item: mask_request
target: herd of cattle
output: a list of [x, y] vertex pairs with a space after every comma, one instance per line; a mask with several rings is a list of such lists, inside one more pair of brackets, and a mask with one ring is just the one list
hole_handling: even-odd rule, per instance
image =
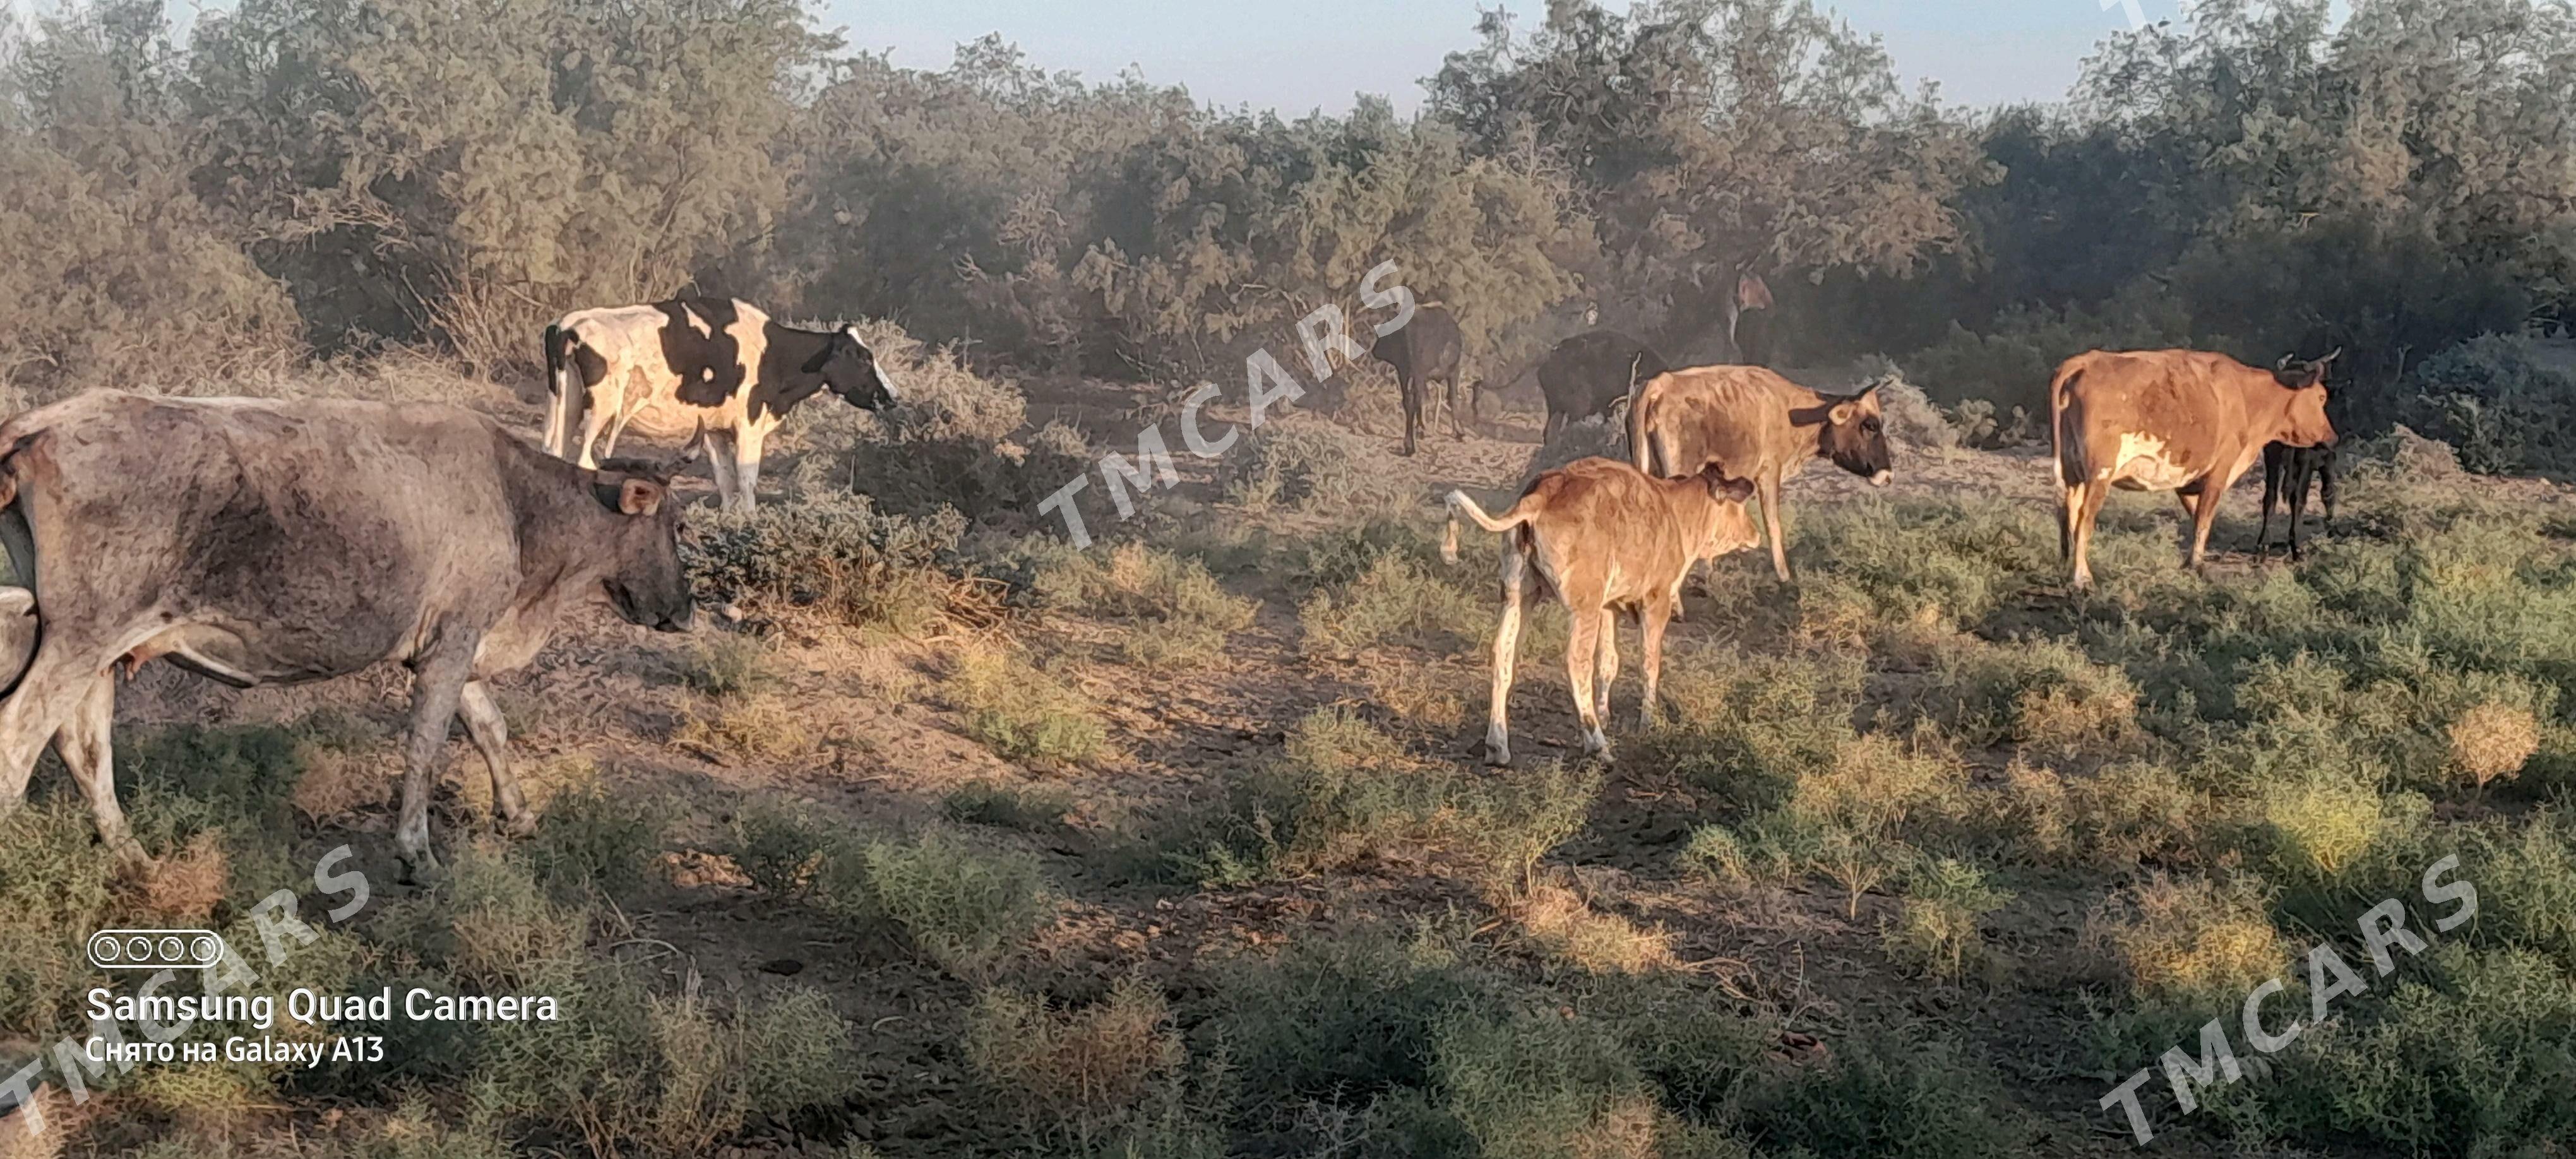
[[[498, 822], [520, 834], [535, 824], [509, 769], [505, 724], [486, 681], [530, 662], [565, 611], [594, 602], [653, 630], [686, 631], [693, 617], [671, 477], [706, 451], [724, 509], [751, 509], [765, 441], [798, 403], [826, 389], [862, 409], [897, 405], [897, 387], [856, 330], [791, 328], [736, 300], [688, 299], [567, 314], [542, 337], [550, 397], [541, 444], [460, 406], [352, 401], [176, 398], [94, 391], [0, 423], [0, 536], [17, 586], [0, 589], [0, 799], [0, 814], [19, 805], [41, 750], [51, 743], [91, 806], [102, 841], [123, 861], [145, 862], [114, 796], [111, 733], [116, 677], [156, 658], [235, 687], [320, 680], [395, 660], [415, 674], [396, 845], [410, 877], [437, 873], [427, 820], [428, 781], [459, 718], [491, 775]], [[1758, 495], [1775, 571], [1790, 578], [1781, 532], [1780, 485], [1817, 457], [1885, 485], [1892, 471], [1878, 390], [1822, 395], [1756, 365], [1672, 369], [1634, 338], [1599, 330], [1562, 341], [1537, 371], [1554, 429], [1625, 404], [1631, 461], [1589, 458], [1543, 474], [1500, 516], [1452, 491], [1449, 554], [1461, 515], [1506, 536], [1487, 758], [1508, 761], [1506, 715], [1523, 601], [1534, 582], [1570, 610], [1569, 677], [1588, 752], [1607, 752], [1601, 723], [1618, 666], [1612, 612], [1628, 612], [1642, 627], [1645, 706], [1654, 702], [1663, 635], [1691, 565], [1762, 541], [1745, 506]], [[2186, 563], [2198, 564], [2219, 499], [2259, 455], [2304, 493], [2308, 449], [2330, 447], [2321, 359], [2261, 371], [2212, 353], [2085, 353], [2065, 362], [2050, 385], [2063, 550], [2081, 587], [2093, 522], [2107, 488], [2176, 491], [2194, 527]], [[1428, 383], [1446, 384], [1456, 424], [1458, 326], [1434, 305], [1374, 351], [1399, 371], [1410, 452]], [[691, 438], [677, 459], [606, 458], [629, 430]]]

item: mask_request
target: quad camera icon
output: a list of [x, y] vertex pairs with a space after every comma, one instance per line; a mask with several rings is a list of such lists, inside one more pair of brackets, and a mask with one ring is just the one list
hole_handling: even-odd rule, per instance
[[220, 936], [209, 930], [130, 929], [97, 931], [87, 942], [87, 954], [92, 965], [107, 970], [200, 970], [212, 967], [222, 959], [226, 948]]

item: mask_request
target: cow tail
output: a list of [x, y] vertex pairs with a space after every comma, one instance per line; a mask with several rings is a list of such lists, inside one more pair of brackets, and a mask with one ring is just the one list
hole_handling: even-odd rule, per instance
[[2067, 418], [2066, 388], [2078, 380], [2084, 368], [2073, 359], [2060, 368], [2050, 383], [2049, 402], [2056, 482], [2062, 487], [2071, 479], [2084, 479], [2088, 473], [2081, 438], [2071, 438]]
[[546, 445], [547, 452], [561, 458], [577, 459], [570, 445], [581, 424], [586, 395], [574, 380], [571, 345], [578, 340], [576, 334], [556, 324], [549, 324], [543, 333], [544, 353], [550, 398]]
[[1454, 564], [1458, 562], [1459, 518], [1462, 514], [1489, 532], [1507, 532], [1527, 523], [1528, 516], [1520, 512], [1517, 504], [1498, 518], [1489, 515], [1461, 490], [1452, 490], [1445, 499], [1450, 513], [1444, 532], [1441, 551], [1444, 562]]
[[1628, 435], [1632, 465], [1641, 472], [1651, 475], [1659, 474], [1653, 468], [1649, 411], [1653, 401], [1652, 378], [1644, 384], [1636, 384], [1632, 368], [1631, 390], [1628, 418]]

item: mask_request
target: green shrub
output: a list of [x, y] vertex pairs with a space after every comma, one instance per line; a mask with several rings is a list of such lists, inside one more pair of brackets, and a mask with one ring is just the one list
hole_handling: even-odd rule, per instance
[[1029, 1120], [1047, 1123], [1082, 1139], [1091, 1139], [1138, 1112], [1159, 1083], [1182, 1062], [1185, 1051], [1163, 994], [1148, 984], [1133, 978], [1119, 982], [1103, 1000], [1075, 1009], [1053, 1009], [1043, 996], [1003, 988], [982, 991], [967, 1018], [963, 1046], [968, 1068], [985, 1087], [991, 1100]]
[[944, 830], [927, 830], [909, 837], [872, 839], [835, 849], [816, 874], [814, 904], [838, 919], [858, 926], [889, 926], [918, 954], [960, 976], [981, 976], [1052, 917], [1056, 904], [1036, 860], [1026, 853], [984, 849]]
[[1974, 867], [1945, 857], [1919, 867], [1909, 881], [1898, 921], [1885, 935], [1892, 954], [1938, 977], [1958, 978], [1985, 950], [1979, 927], [1981, 917], [2009, 903], [2013, 894], [1989, 886], [1983, 873]]
[[1049, 606], [1130, 622], [1121, 645], [1130, 661], [1150, 668], [1193, 667], [1220, 657], [1228, 635], [1249, 626], [1258, 608], [1257, 602], [1227, 594], [1203, 564], [1137, 543], [1123, 543], [1106, 551], [1075, 554], [1040, 572], [1035, 582], [1040, 596]]
[[1499, 614], [1491, 595], [1469, 590], [1460, 572], [1438, 571], [1401, 554], [1379, 554], [1359, 576], [1346, 585], [1316, 590], [1299, 608], [1306, 650], [1313, 655], [1346, 655], [1381, 646], [1408, 646], [1435, 652], [1456, 652], [1489, 642]]
[[554, 794], [536, 834], [523, 847], [523, 853], [541, 880], [559, 892], [597, 889], [614, 897], [626, 894], [642, 883], [660, 852], [667, 821], [667, 803], [658, 799], [613, 791], [597, 780]]
[[770, 668], [770, 646], [755, 637], [721, 632], [700, 634], [684, 652], [679, 664], [682, 684], [702, 695], [719, 698], [737, 698], [767, 688], [776, 682]]
[[1668, 658], [1662, 693], [1667, 703], [1667, 722], [1646, 730], [1631, 747], [1626, 763], [1651, 775], [1671, 776], [1714, 795], [1724, 810], [1740, 815], [1784, 804], [1801, 776], [1831, 766], [1844, 744], [1856, 735], [1850, 721], [1859, 700], [1862, 672], [1857, 663], [1842, 659], [1759, 656], [1728, 649], [1710, 649]]
[[916, 517], [883, 513], [865, 495], [827, 494], [797, 502], [766, 504], [753, 513], [722, 512], [694, 521], [694, 536], [682, 545], [682, 560], [702, 598], [779, 609], [813, 607], [852, 625], [898, 635], [915, 635], [934, 627], [947, 613], [958, 583], [950, 572], [966, 524], [953, 509]]
[[966, 733], [1003, 758], [1078, 765], [1098, 758], [1106, 744], [1106, 729], [1089, 698], [1068, 682], [1001, 648], [975, 647], [960, 654], [949, 692], [965, 715]]
[[1290, 418], [1271, 421], [1218, 461], [1217, 485], [1229, 501], [1250, 509], [1336, 510], [1384, 502], [1395, 494], [1389, 475], [1375, 464], [1380, 454], [1361, 437], [1335, 424], [1319, 420]]
[[742, 807], [731, 821], [729, 839], [724, 850], [756, 888], [776, 899], [801, 898], [813, 887], [815, 876], [842, 836], [838, 829], [802, 806], [763, 797]]
[[1815, 1067], [1772, 1073], [1750, 1094], [1744, 1116], [1745, 1129], [1766, 1152], [1824, 1157], [1906, 1155], [1929, 1159], [1978, 1157], [2016, 1153], [2029, 1133], [2008, 1104], [1995, 1073], [1947, 1040], [1911, 1041], [1888, 1035], [1861, 1035], [1836, 1042], [1832, 1060]]

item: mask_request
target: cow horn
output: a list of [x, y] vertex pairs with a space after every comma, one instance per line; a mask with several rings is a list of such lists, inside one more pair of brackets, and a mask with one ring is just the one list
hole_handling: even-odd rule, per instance
[[700, 420], [692, 437], [670, 463], [670, 467], [675, 470], [688, 466], [696, 462], [704, 452], [706, 437], [706, 424]]
[[2317, 366], [2322, 367], [2338, 358], [2343, 348], [2339, 345], [2327, 354], [2315, 362]]

